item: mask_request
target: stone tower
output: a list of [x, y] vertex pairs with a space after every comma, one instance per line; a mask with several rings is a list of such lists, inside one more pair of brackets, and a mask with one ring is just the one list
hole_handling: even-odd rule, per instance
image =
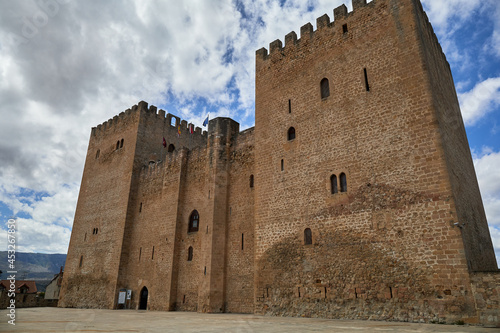
[[475, 316], [475, 301], [472, 295], [470, 273], [497, 270], [496, 262], [450, 68], [419, 0], [353, 0], [353, 11], [348, 13], [344, 4], [334, 10], [334, 23], [325, 15], [317, 19], [317, 30], [309, 23], [300, 28], [300, 40], [294, 31], [286, 35], [284, 47], [280, 39], [271, 43], [269, 50], [261, 49], [256, 52], [255, 169], [258, 182], [255, 197], [256, 276], [255, 311], [259, 313], [314, 315], [319, 312], [334, 318], [396, 318], [400, 320], [434, 318], [462, 318], [464, 314]]
[[[327, 14], [317, 19], [315, 31], [310, 23], [286, 36], [284, 45], [279, 39], [256, 52], [255, 127], [240, 132], [238, 123], [226, 117], [209, 121], [208, 133], [188, 127], [188, 123], [142, 102], [92, 130], [61, 291], [60, 306], [249, 313], [313, 317], [438, 322], [463, 322], [499, 325], [500, 278], [450, 68], [419, 0], [354, 0], [352, 13], [343, 5], [333, 10], [334, 22]], [[120, 290], [130, 290], [133, 296], [122, 305], [118, 302]]]

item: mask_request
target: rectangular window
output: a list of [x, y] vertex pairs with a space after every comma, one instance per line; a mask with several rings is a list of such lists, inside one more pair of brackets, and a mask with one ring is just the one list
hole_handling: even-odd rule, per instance
[[152, 256], [151, 258], [153, 261], [154, 257], [154, 247], [153, 245], [152, 252]]
[[284, 171], [284, 161], [282, 158], [281, 163], [281, 171]]
[[244, 235], [242, 232], [241, 245], [241, 250], [245, 249], [244, 248]]
[[366, 91], [370, 91], [369, 82], [368, 84], [367, 70], [368, 69], [364, 68], [364, 73], [365, 83]]
[[343, 32], [344, 34], [348, 32], [348, 29], [347, 24], [345, 24], [341, 27], [343, 28]]
[[291, 101], [289, 98], [288, 103], [289, 114], [290, 112], [291, 114]]
[[142, 248], [141, 246], [139, 253], [139, 263], [140, 261], [142, 252]]

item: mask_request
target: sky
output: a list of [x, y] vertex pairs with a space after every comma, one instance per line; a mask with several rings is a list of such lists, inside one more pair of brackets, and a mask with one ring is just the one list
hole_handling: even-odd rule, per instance
[[[87, 147], [91, 128], [144, 100], [201, 127], [205, 115], [230, 117], [238, 121], [243, 129], [254, 126], [255, 51], [284, 36], [291, 31], [300, 32], [300, 27], [310, 21], [316, 27], [316, 18], [327, 13], [333, 21], [333, 9], [344, 3], [352, 10], [350, 0], [168, 0], [161, 1], [131, 0], [114, 1], [38, 0], [12, 1], [0, 0], [0, 250], [7, 248], [7, 221], [9, 217], [17, 217], [17, 250], [26, 252], [63, 253], [67, 252]], [[423, 4], [449, 62], [454, 78], [496, 255], [500, 259], [500, 0], [422, 0]]]

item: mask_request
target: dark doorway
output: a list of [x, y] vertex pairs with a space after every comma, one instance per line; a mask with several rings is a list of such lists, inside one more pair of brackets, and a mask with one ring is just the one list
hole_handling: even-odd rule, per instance
[[148, 289], [144, 286], [141, 291], [140, 293], [140, 297], [139, 310], [147, 310], [148, 293]]

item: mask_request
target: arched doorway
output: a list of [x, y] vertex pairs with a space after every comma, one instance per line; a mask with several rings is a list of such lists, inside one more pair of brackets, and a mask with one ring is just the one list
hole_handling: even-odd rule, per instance
[[148, 289], [144, 286], [141, 291], [140, 293], [140, 297], [139, 310], [147, 310], [148, 293]]

